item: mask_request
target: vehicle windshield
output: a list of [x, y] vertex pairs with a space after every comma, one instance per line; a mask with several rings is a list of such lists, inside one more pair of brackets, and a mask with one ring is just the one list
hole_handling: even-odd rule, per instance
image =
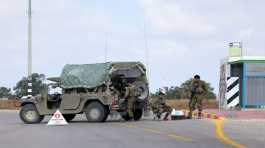
[[49, 85], [48, 86], [48, 94], [51, 95], [58, 94], [62, 94], [62, 88], [60, 87], [56, 84], [51, 84]]

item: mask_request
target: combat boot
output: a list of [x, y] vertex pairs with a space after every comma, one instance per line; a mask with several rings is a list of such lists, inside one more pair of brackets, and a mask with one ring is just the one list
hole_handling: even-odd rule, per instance
[[201, 119], [202, 117], [202, 113], [200, 111], [198, 114], [198, 119]]
[[163, 120], [166, 121], [168, 121], [169, 112], [168, 114], [167, 112]]
[[187, 118], [188, 119], [192, 119], [192, 112], [189, 112]]

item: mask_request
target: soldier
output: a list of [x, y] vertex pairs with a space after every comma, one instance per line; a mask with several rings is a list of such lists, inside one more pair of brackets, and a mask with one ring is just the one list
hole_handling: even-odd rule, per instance
[[152, 109], [153, 107], [153, 111], [156, 115], [158, 119], [160, 119], [162, 114], [165, 113], [166, 113], [166, 114], [163, 120], [168, 120], [168, 116], [169, 116], [172, 110], [170, 106], [166, 105], [165, 98], [165, 94], [161, 89], [159, 92], [159, 97], [154, 103]]
[[195, 75], [193, 81], [192, 79], [191, 88], [191, 96], [189, 104], [189, 111], [188, 118], [191, 119], [192, 117], [192, 112], [196, 109], [196, 105], [197, 107], [199, 112], [198, 113], [198, 117], [201, 118], [202, 106], [203, 95], [204, 95], [206, 91], [207, 93], [207, 88], [205, 83], [204, 82], [200, 80], [200, 76], [199, 75]]
[[133, 113], [133, 109], [136, 98], [140, 96], [140, 92], [136, 86], [131, 83], [130, 82], [126, 88], [125, 96], [125, 100], [126, 98], [128, 102], [127, 107], [127, 111], [130, 118], [131, 119], [134, 117]]

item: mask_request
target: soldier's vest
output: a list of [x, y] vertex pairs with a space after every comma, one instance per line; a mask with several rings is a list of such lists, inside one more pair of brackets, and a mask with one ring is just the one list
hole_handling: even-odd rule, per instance
[[192, 93], [197, 94], [202, 94], [203, 93], [203, 89], [200, 81], [194, 81], [193, 84], [192, 89]]
[[141, 94], [140, 90], [136, 87], [130, 87], [130, 96], [133, 97], [137, 97], [141, 95]]

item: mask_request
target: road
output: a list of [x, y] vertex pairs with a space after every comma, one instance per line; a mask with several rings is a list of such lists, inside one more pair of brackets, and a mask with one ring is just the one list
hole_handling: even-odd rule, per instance
[[[205, 119], [199, 119], [171, 121], [154, 121], [146, 119], [136, 122], [124, 122], [120, 120], [110, 120], [104, 123], [87, 123], [84, 116], [78, 116], [67, 126], [47, 126], [46, 123], [50, 117], [46, 118], [42, 124], [28, 125], [22, 123], [18, 117], [18, 111], [0, 111], [0, 148], [20, 148], [24, 147], [29, 148], [46, 148], [50, 147], [57, 148], [134, 148], [172, 148], [176, 147], [185, 148], [228, 148], [233, 147], [230, 144], [220, 140], [216, 135], [216, 124], [213, 120]], [[231, 138], [230, 140], [249, 148], [265, 148], [265, 120], [228, 120], [224, 122], [223, 131], [227, 137]]]

